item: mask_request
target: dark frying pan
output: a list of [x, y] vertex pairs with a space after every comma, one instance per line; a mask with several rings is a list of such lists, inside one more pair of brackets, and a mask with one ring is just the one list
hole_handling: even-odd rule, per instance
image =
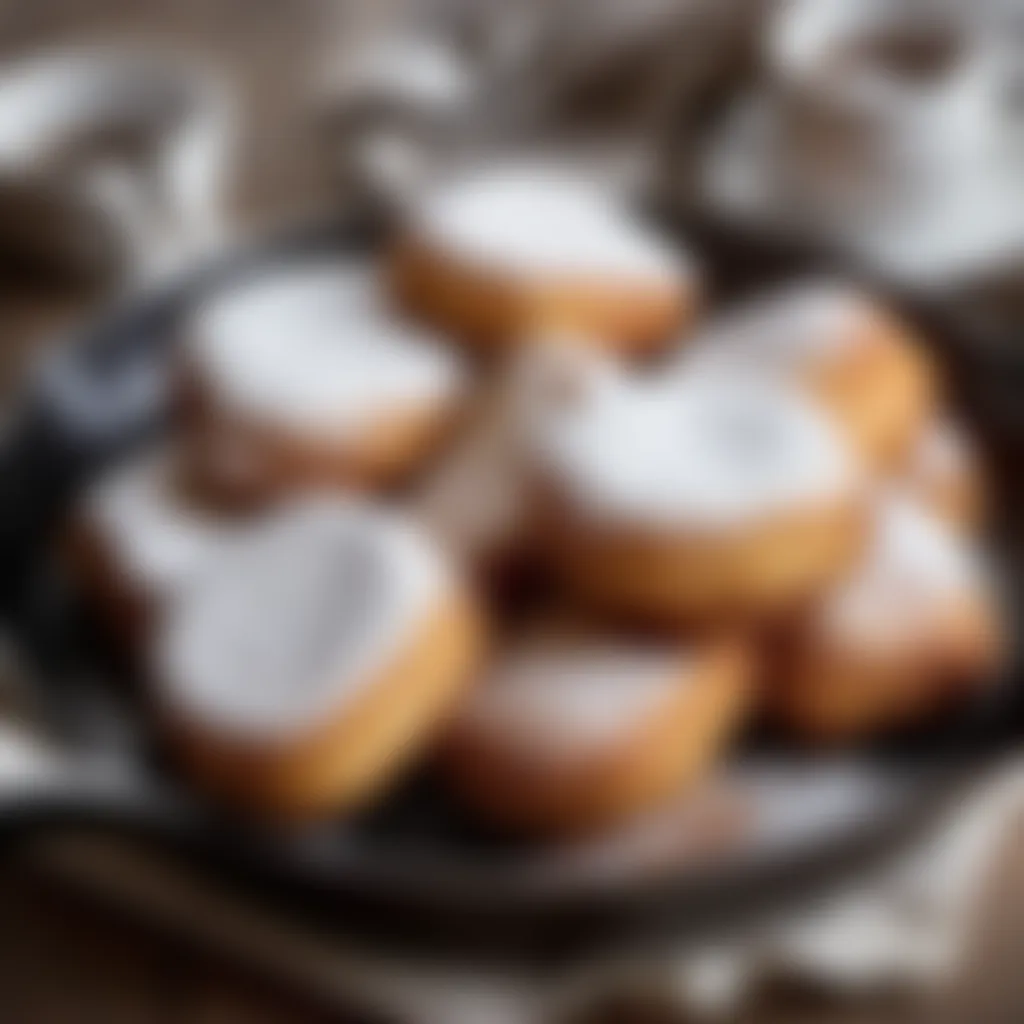
[[[1024, 700], [1011, 671], [971, 704], [867, 750], [834, 758], [807, 758], [757, 737], [697, 795], [636, 826], [628, 835], [557, 848], [499, 841], [474, 829], [425, 776], [413, 779], [369, 815], [297, 833], [270, 833], [216, 815], [164, 770], [141, 715], [47, 558], [50, 541], [76, 491], [110, 461], [164, 425], [166, 371], [180, 317], [197, 297], [242, 276], [261, 273], [279, 261], [333, 252], [365, 257], [379, 244], [380, 229], [350, 221], [319, 226], [206, 268], [191, 279], [133, 302], [59, 350], [31, 381], [0, 442], [0, 609], [30, 678], [29, 703], [59, 752], [53, 778], [0, 795], [0, 833], [12, 836], [47, 828], [105, 828], [180, 853], [224, 878], [336, 927], [398, 942], [434, 956], [447, 949], [462, 956], [563, 957], [666, 933], [679, 937], [735, 921], [837, 875], [890, 848], [964, 789], [978, 770], [1004, 750], [1024, 718]], [[715, 276], [731, 291], [794, 269], [780, 254], [749, 273], [730, 246], [703, 234]], [[1012, 585], [1018, 575], [1006, 555], [1006, 577]]]

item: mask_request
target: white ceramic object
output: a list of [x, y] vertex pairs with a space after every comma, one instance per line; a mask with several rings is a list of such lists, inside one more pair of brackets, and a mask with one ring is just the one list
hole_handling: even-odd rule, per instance
[[698, 90], [708, 65], [727, 66], [735, 58], [736, 40], [765, 0], [601, 0], [436, 0], [428, 4], [399, 0], [361, 19], [345, 8], [336, 35], [314, 73], [310, 91], [331, 167], [346, 198], [401, 206], [421, 185], [493, 152], [582, 150], [589, 166], [611, 164], [611, 176], [650, 174], [659, 134], [658, 118]]
[[[149, 279], [218, 244], [224, 230], [224, 186], [233, 138], [234, 110], [225, 84], [206, 67], [181, 54], [98, 45], [48, 51], [0, 66], [0, 183], [33, 195], [46, 193], [66, 211], [82, 211], [109, 232], [122, 252], [121, 264], [133, 278]], [[64, 224], [59, 216], [53, 221], [53, 251], [60, 257]]]
[[1024, 249], [1024, 110], [1020, 34], [984, 5], [951, 5], [932, 0], [900, 5], [876, 0], [794, 0], [781, 6], [764, 41], [762, 80], [734, 108], [711, 139], [700, 177], [702, 198], [734, 218], [839, 241], [885, 273], [915, 284], [945, 284], [970, 279], [1017, 258]]
[[449, 158], [456, 139], [466, 124], [477, 85], [475, 68], [450, 41], [440, 37], [394, 37], [354, 43], [350, 40], [330, 51], [322, 67], [318, 69], [311, 89], [329, 165], [345, 197], [355, 202], [366, 200], [386, 206], [401, 205], [427, 183], [439, 165]]

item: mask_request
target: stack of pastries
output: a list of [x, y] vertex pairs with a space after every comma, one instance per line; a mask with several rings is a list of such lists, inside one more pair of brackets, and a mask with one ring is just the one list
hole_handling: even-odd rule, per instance
[[234, 809], [280, 821], [302, 821], [351, 812], [381, 798], [407, 771], [426, 765], [481, 825], [541, 838], [613, 829], [676, 798], [725, 757], [748, 721], [764, 717], [797, 742], [851, 744], [911, 722], [990, 679], [1003, 650], [998, 610], [976, 543], [985, 495], [976, 455], [946, 408], [933, 360], [908, 326], [871, 296], [841, 281], [798, 281], [701, 317], [699, 264], [569, 167], [522, 163], [480, 168], [427, 193], [378, 258], [298, 258], [224, 285], [192, 310], [179, 345], [176, 430], [157, 447], [117, 467], [86, 492], [63, 538], [67, 565], [120, 646], [137, 664], [170, 754], [195, 786]]

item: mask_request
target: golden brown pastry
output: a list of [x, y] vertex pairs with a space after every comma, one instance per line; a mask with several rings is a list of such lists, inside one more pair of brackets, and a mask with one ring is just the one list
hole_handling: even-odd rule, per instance
[[930, 360], [908, 328], [888, 310], [852, 285], [830, 280], [808, 280], [763, 295], [727, 313], [682, 355], [682, 362], [714, 360], [739, 366], [752, 365], [765, 372], [781, 373], [803, 384], [822, 404], [870, 466], [887, 470], [899, 465], [918, 442], [932, 415], [936, 390], [935, 373]]
[[711, 767], [745, 718], [752, 680], [752, 661], [744, 643], [734, 639], [708, 639], [670, 644], [558, 631], [521, 638], [501, 653], [463, 705], [441, 747], [446, 779], [464, 803], [483, 820], [498, 828], [538, 835], [569, 835], [615, 826], [680, 793]]
[[397, 242], [390, 261], [395, 292], [404, 308], [471, 344], [490, 350], [508, 348], [536, 331], [563, 330], [606, 350], [626, 354], [643, 354], [659, 347], [693, 317], [697, 299], [696, 275], [689, 260], [632, 219], [586, 177], [556, 165], [518, 164], [488, 167], [454, 181], [425, 198]]
[[360, 806], [379, 792], [419, 753], [460, 697], [472, 674], [480, 640], [479, 612], [438, 553], [419, 532], [391, 511], [352, 500], [316, 499], [283, 510], [223, 553], [171, 610], [158, 638], [154, 664], [155, 697], [173, 755], [198, 785], [230, 805], [266, 817], [288, 819], [320, 817]]
[[961, 429], [948, 419], [938, 419], [928, 427], [911, 453], [900, 476], [901, 484], [930, 510], [956, 527], [968, 530], [978, 526], [984, 516], [985, 489], [978, 457]]
[[837, 742], [861, 739], [912, 721], [982, 684], [998, 666], [1002, 647], [1002, 632], [996, 602], [975, 553], [944, 523], [905, 495], [892, 492], [879, 501], [871, 544], [861, 564], [811, 612], [784, 645], [769, 699], [775, 718], [795, 734], [815, 742]]
[[631, 618], [661, 621], [711, 621], [738, 616], [772, 616], [783, 613], [840, 577], [862, 547], [866, 518], [863, 477], [858, 464], [826, 418], [801, 392], [780, 379], [711, 369], [684, 376], [635, 380], [603, 365], [585, 373], [562, 407], [537, 423], [533, 455], [542, 496], [544, 540], [555, 563], [580, 596]]
[[400, 321], [383, 307], [371, 270], [331, 260], [279, 269], [226, 288], [201, 305], [190, 322], [185, 356], [183, 418], [193, 480], [210, 499], [225, 505], [257, 504], [310, 487], [329, 486], [383, 487], [418, 467], [452, 422], [463, 393], [464, 374], [457, 358], [424, 332]]

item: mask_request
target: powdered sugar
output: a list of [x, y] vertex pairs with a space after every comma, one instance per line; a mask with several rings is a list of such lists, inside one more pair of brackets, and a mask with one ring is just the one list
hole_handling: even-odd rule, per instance
[[854, 287], [837, 280], [811, 280], [788, 286], [760, 296], [730, 312], [716, 322], [682, 353], [678, 366], [685, 369], [691, 361], [713, 359], [753, 362], [765, 369], [797, 372], [843, 359], [865, 335], [857, 329], [873, 314], [868, 299]]
[[434, 337], [398, 319], [387, 311], [378, 292], [374, 270], [335, 259], [283, 268], [230, 288], [201, 305], [191, 325], [190, 356], [206, 384], [231, 408], [293, 430], [344, 434], [373, 426], [390, 413], [429, 407], [452, 400], [460, 390], [463, 372], [455, 354], [441, 346]]
[[144, 455], [116, 468], [87, 493], [83, 510], [87, 521], [113, 556], [118, 571], [130, 577], [130, 581], [159, 600], [178, 592], [224, 544], [232, 531], [231, 527], [191, 506], [176, 492], [174, 479], [175, 461], [172, 451], [162, 449]]
[[427, 242], [474, 265], [533, 280], [548, 275], [587, 279], [606, 278], [614, 281], [672, 283], [692, 272], [688, 261], [677, 250], [630, 219], [608, 192], [582, 173], [557, 164], [521, 163], [480, 169], [445, 185], [426, 198], [414, 217], [413, 230]]
[[830, 634], [857, 643], [902, 642], [935, 624], [936, 618], [961, 598], [975, 593], [985, 585], [983, 568], [974, 551], [943, 523], [908, 497], [893, 490], [880, 498], [876, 511], [872, 538], [860, 568], [823, 603], [818, 617]]
[[397, 514], [358, 500], [307, 499], [277, 514], [213, 560], [169, 617], [157, 648], [158, 677], [164, 681], [168, 701], [193, 720], [231, 733], [276, 736], [314, 727], [361, 693], [396, 658], [446, 592], [451, 581], [441, 557], [417, 531]]
[[604, 357], [559, 335], [534, 338], [514, 352], [495, 391], [483, 407], [483, 412], [429, 478], [414, 502], [415, 511], [446, 543], [463, 556], [485, 558], [498, 555], [523, 538], [529, 519], [531, 491], [527, 449], [532, 427], [579, 390], [594, 387], [609, 370]]
[[568, 758], [608, 747], [648, 721], [686, 684], [686, 661], [678, 650], [595, 639], [525, 643], [505, 656], [476, 691], [464, 713], [467, 724], [504, 742], [544, 756]]
[[851, 498], [859, 492], [861, 474], [842, 441], [814, 406], [784, 381], [749, 373], [721, 373], [718, 367], [703, 367], [684, 375], [648, 381], [605, 375], [599, 383], [538, 423], [537, 448], [542, 462], [585, 512], [612, 519], [671, 528], [727, 528], [830, 500]]
[[967, 439], [954, 423], [948, 420], [941, 420], [934, 423], [923, 435], [912, 455], [909, 469], [911, 477], [925, 485], [940, 484], [959, 479], [970, 472], [971, 454]]

